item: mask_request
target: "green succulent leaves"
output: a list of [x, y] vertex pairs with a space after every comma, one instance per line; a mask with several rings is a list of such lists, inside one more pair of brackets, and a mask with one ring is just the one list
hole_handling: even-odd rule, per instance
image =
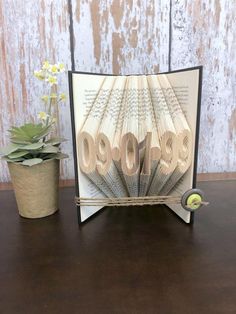
[[2, 158], [8, 162], [16, 162], [26, 166], [32, 166], [43, 162], [44, 160], [59, 159], [67, 158], [69, 156], [60, 152], [60, 145], [65, 139], [57, 137], [51, 138], [46, 141], [46, 136], [51, 132], [52, 125], [45, 126], [41, 124], [35, 124], [29, 123], [19, 127], [13, 127], [9, 130], [10, 134], [11, 143], [7, 146], [0, 150], [0, 155], [4, 155]]
[[19, 145], [12, 143], [11, 143], [5, 147], [1, 149], [0, 150], [0, 154], [4, 155], [8, 155], [18, 150]]
[[19, 144], [36, 143], [41, 139], [48, 135], [51, 130], [52, 125], [50, 123], [47, 127], [41, 123], [38, 124], [28, 123], [20, 127], [12, 127], [9, 131], [11, 135], [10, 136], [11, 142], [14, 143]]
[[42, 163], [43, 161], [43, 159], [39, 158], [34, 158], [30, 159], [27, 159], [22, 162], [23, 165], [27, 166], [31, 166]]
[[43, 147], [44, 145], [44, 143], [43, 142], [39, 142], [37, 143], [29, 144], [25, 146], [24, 145], [24, 149], [29, 151], [34, 150], [32, 151], [37, 150]]

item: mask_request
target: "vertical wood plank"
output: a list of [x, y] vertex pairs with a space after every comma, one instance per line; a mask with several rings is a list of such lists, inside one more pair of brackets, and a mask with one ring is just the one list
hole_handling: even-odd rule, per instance
[[223, 1], [217, 0], [196, 1], [184, 0], [173, 0], [172, 7], [172, 38], [171, 63], [172, 69], [180, 68], [197, 65], [203, 65], [203, 87], [199, 155], [199, 172], [214, 172], [235, 171], [236, 167], [236, 96], [235, 92], [236, 88], [236, 2], [228, 0]]
[[[67, 68], [71, 68], [70, 53], [69, 26], [69, 20], [67, 0], [61, 0], [57, 1], [49, 0], [32, 1], [28, 0], [23, 1], [19, 0], [13, 1], [5, 0], [0, 2], [0, 71], [1, 75], [0, 86], [0, 146], [6, 145], [8, 141], [8, 135], [7, 131], [11, 125], [20, 125], [27, 121], [32, 121], [39, 111], [43, 111], [44, 107], [40, 100], [40, 96], [45, 92], [42, 87], [42, 84], [33, 77], [33, 71], [40, 68], [42, 62], [47, 59], [51, 62], [64, 62]], [[70, 140], [69, 142], [63, 145], [63, 150], [70, 154], [70, 159], [63, 162], [62, 172], [62, 178], [69, 178], [73, 177], [72, 147], [71, 141], [70, 118], [69, 108], [68, 103], [61, 106], [59, 115], [60, 127], [59, 133]], [[0, 181], [9, 181], [10, 179], [6, 163], [0, 161]], [[62, 91], [68, 92], [67, 75], [65, 74], [61, 80]]]
[[152, 73], [168, 70], [168, 52], [169, 30], [169, 1], [145, 0], [85, 0], [81, 1], [77, 0], [72, 0], [73, 8], [74, 33], [75, 51], [75, 66], [77, 70], [92, 72], [123, 74], [140, 73]]

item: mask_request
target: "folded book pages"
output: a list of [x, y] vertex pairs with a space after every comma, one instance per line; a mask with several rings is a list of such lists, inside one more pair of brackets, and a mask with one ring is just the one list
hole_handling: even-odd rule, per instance
[[[201, 81], [201, 66], [177, 71], [152, 75], [109, 75], [75, 72], [69, 72], [71, 108], [77, 191], [77, 196], [88, 199], [150, 197], [171, 195], [175, 196], [182, 195], [186, 190], [195, 187], [197, 152], [199, 125]], [[80, 221], [84, 221], [104, 206], [97, 204], [92, 206], [82, 205], [78, 208]], [[188, 224], [191, 219], [191, 213], [183, 209], [180, 204], [173, 204], [168, 206]]]

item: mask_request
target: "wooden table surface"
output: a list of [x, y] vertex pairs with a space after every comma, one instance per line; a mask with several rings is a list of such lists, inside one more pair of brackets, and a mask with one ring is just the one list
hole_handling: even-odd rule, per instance
[[164, 206], [140, 208], [107, 208], [78, 229], [76, 211], [73, 204], [74, 188], [62, 188], [60, 195], [60, 211], [52, 216], [34, 221], [18, 217], [13, 191], [0, 191], [0, 313], [22, 313], [26, 314], [49, 313], [77, 313], [82, 314], [97, 313], [140, 314], [159, 313], [163, 314], [214, 313], [236, 313], [236, 181], [202, 182], [199, 186], [205, 193], [210, 205], [201, 209], [196, 213], [194, 225], [190, 226], [185, 224]]

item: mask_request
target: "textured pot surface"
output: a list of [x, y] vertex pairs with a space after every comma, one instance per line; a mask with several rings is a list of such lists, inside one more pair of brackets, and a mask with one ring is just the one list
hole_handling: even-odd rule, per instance
[[19, 212], [22, 217], [31, 218], [39, 218], [44, 217], [50, 215], [54, 213], [58, 210], [58, 195], [59, 173], [59, 160], [47, 160], [42, 163], [31, 167], [30, 167], [15, 163], [8, 163], [8, 165], [14, 189]]

